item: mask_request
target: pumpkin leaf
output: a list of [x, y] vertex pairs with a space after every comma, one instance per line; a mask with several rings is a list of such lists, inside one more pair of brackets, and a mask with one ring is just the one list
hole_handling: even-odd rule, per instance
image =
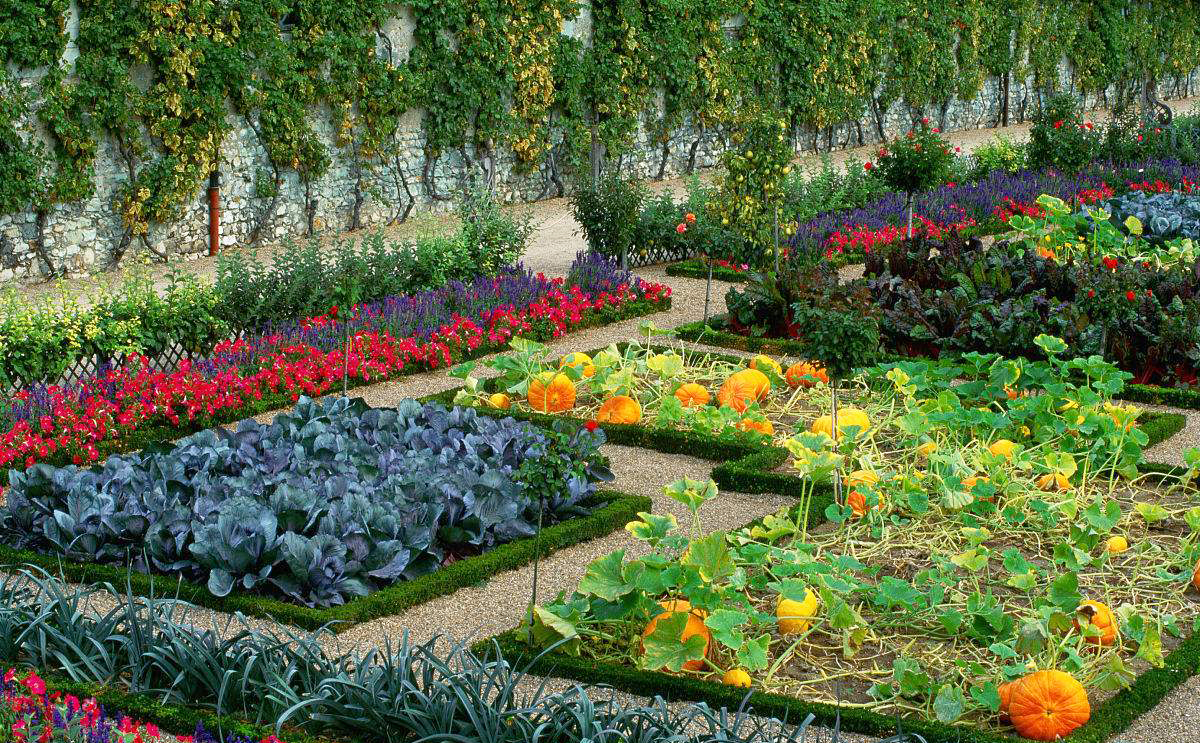
[[956, 721], [963, 715], [966, 707], [966, 700], [961, 688], [953, 684], [945, 684], [940, 687], [934, 700], [933, 707], [936, 717], [940, 722], [949, 723]]
[[1161, 632], [1157, 624], [1150, 622], [1145, 625], [1144, 632], [1135, 657], [1145, 661], [1155, 668], [1161, 668], [1165, 665], [1165, 661], [1162, 648]]
[[749, 671], [758, 671], [767, 669], [768, 653], [771, 639], [769, 634], [764, 633], [755, 639], [745, 642], [736, 653], [738, 664]]
[[984, 568], [988, 562], [988, 552], [984, 549], [975, 548], [950, 557], [951, 562], [960, 567], [971, 572], [978, 572]]
[[1078, 578], [1075, 573], [1067, 572], [1052, 581], [1048, 594], [1049, 601], [1064, 612], [1074, 612], [1082, 599], [1078, 589]]
[[706, 502], [716, 497], [718, 493], [718, 489], [716, 483], [710, 480], [705, 483], [687, 478], [682, 478], [671, 483], [663, 488], [664, 494], [686, 506], [694, 513]]
[[1063, 339], [1045, 334], [1040, 334], [1034, 338], [1034, 343], [1044, 351], [1047, 355], [1052, 357], [1064, 353], [1067, 349], [1067, 344]]
[[868, 628], [860, 626], [852, 629], [847, 629], [842, 632], [842, 637], [843, 657], [847, 659], [853, 658], [861, 648], [868, 634]]
[[999, 711], [1001, 702], [997, 684], [993, 680], [980, 685], [974, 685], [970, 687], [969, 692], [972, 699], [982, 707], [993, 712]]
[[534, 606], [532, 632], [534, 641], [538, 647], [548, 647], [561, 643], [557, 648], [572, 655], [579, 655], [580, 643], [576, 624], [570, 619], [561, 616], [541, 606]]
[[745, 641], [745, 635], [741, 628], [746, 625], [749, 619], [748, 615], [743, 612], [727, 609], [717, 609], [705, 620], [705, 624], [712, 632], [713, 638], [735, 652], [741, 648]]
[[653, 545], [659, 542], [678, 527], [678, 522], [674, 514], [661, 515], [643, 512], [638, 512], [639, 521], [631, 521], [624, 527], [631, 535], [637, 539], [648, 542]]
[[1166, 519], [1170, 514], [1161, 504], [1155, 504], [1138, 502], [1134, 504], [1134, 511], [1138, 514], [1148, 523], [1152, 523]]
[[681, 562], [697, 568], [701, 576], [706, 582], [713, 583], [720, 581], [732, 575], [735, 568], [734, 561], [725, 537], [725, 533], [718, 531], [693, 541], [687, 550]]
[[1119, 655], [1113, 654], [1108, 663], [1097, 675], [1094, 682], [1097, 688], [1103, 691], [1115, 692], [1130, 686], [1136, 678], [1136, 674], [1127, 667]]
[[579, 592], [609, 601], [614, 602], [634, 590], [634, 586], [625, 581], [623, 568], [624, 550], [618, 550], [599, 558], [590, 563], [578, 587]]
[[644, 654], [641, 661], [644, 669], [651, 670], [665, 669], [675, 672], [681, 671], [685, 663], [704, 659], [706, 642], [702, 635], [694, 635], [680, 641], [690, 616], [687, 612], [679, 611], [662, 618], [656, 623], [653, 631], [643, 639]]

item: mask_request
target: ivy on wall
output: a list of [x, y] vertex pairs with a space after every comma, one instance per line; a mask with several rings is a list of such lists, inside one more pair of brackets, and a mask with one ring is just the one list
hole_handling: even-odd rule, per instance
[[[1200, 2], [1171, 0], [692, 0], [411, 0], [398, 6], [373, 0], [78, 0], [78, 59], [66, 62], [68, 0], [7, 0], [0, 39], [0, 214], [33, 213], [41, 235], [53, 211], [93, 195], [97, 151], [111, 148], [125, 173], [113, 207], [124, 231], [112, 257], [176, 218], [219, 162], [222, 145], [234, 129], [253, 129], [268, 167], [254, 177], [264, 225], [274, 218], [282, 179], [292, 173], [304, 187], [310, 229], [317, 207], [311, 189], [337, 159], [351, 167], [353, 187], [345, 226], [356, 227], [366, 199], [416, 201], [398, 158], [406, 113], [422, 110], [426, 197], [439, 199], [431, 173], [445, 153], [459, 154], [473, 177], [494, 181], [498, 158], [510, 155], [519, 170], [543, 170], [561, 193], [563, 172], [601, 154], [616, 162], [643, 133], [660, 146], [659, 174], [665, 172], [675, 133], [687, 121], [703, 132], [722, 131], [740, 109], [752, 104], [779, 111], [798, 130], [831, 138], [833, 126], [872, 115], [882, 130], [884, 112], [896, 101], [934, 115], [955, 98], [971, 99], [988, 79], [1000, 79], [1004, 97], [1000, 122], [1009, 118], [1009, 83], [1032, 78], [1038, 93], [1057, 89], [1063, 56], [1071, 62], [1073, 88], [1091, 93], [1115, 88], [1123, 102], [1148, 80], [1187, 74], [1200, 58]], [[383, 164], [398, 180], [392, 195], [382, 194], [375, 172]], [[401, 26], [413, 36], [407, 57], [392, 41]], [[567, 22], [588, 30], [583, 39], [561, 32]], [[1022, 114], [1036, 99], [1010, 103]], [[698, 137], [688, 144], [693, 164]]]

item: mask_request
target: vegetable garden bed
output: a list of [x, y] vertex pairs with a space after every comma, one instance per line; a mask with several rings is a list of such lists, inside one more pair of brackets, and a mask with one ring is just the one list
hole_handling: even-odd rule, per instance
[[[596, 481], [610, 478], [597, 449], [604, 436], [572, 428], [542, 429], [521, 421], [477, 417], [473, 411], [407, 403], [396, 409], [371, 409], [361, 402], [335, 398], [319, 403], [303, 400], [294, 413], [280, 414], [270, 427], [247, 421], [236, 432], [210, 431], [129, 457], [114, 457], [92, 470], [38, 466], [13, 476], [0, 516], [8, 546], [0, 547], [0, 565], [37, 565], [74, 581], [125, 584], [141, 596], [174, 592], [186, 600], [226, 612], [238, 611], [312, 629], [335, 621], [338, 629], [400, 611], [532, 561], [536, 556], [612, 532], [649, 505], [649, 499], [595, 490]], [[179, 579], [155, 577], [154, 572], [179, 573]]]
[[[812, 712], [831, 723], [840, 700], [845, 722], [868, 734], [892, 728], [894, 714], [931, 739], [954, 740], [964, 731], [945, 724], [970, 719], [984, 741], [1002, 738], [996, 723], [1002, 681], [1025, 678], [1030, 668], [1064, 668], [1087, 684], [1098, 707], [1092, 723], [1071, 739], [1096, 740], [1129, 724], [1129, 697], [1143, 705], [1145, 687], [1163, 692], [1196, 655], [1190, 620], [1200, 603], [1186, 588], [1199, 553], [1200, 499], [1192, 485], [1200, 453], [1189, 455], [1190, 469], [1141, 464], [1142, 449], [1178, 429], [1183, 416], [1142, 416], [1143, 430], [1132, 427], [1139, 411], [1109, 402], [1128, 376], [1097, 360], [1060, 361], [1061, 340], [1040, 338], [1049, 362], [1012, 361], [969, 353], [955, 365], [920, 361], [886, 365], [875, 373], [894, 387], [891, 393], [863, 381], [876, 394], [862, 430], [847, 414], [844, 436], [835, 441], [819, 425], [795, 427], [781, 449], [746, 440], [781, 492], [800, 498], [800, 504], [736, 531], [702, 534], [695, 518], [686, 536], [671, 517], [645, 514], [626, 528], [650, 545], [652, 556], [625, 563], [623, 550], [593, 562], [577, 593], [538, 608], [533, 633], [539, 648], [562, 642], [576, 658], [555, 653], [537, 663], [542, 671], [640, 692], [666, 688], [682, 697], [730, 704], [740, 692], [711, 683], [716, 679], [765, 691], [752, 701], [765, 714]], [[604, 415], [591, 401], [593, 393], [642, 400], [645, 422], [604, 425], [616, 440], [712, 457], [737, 439], [732, 417], [721, 430], [682, 429], [656, 415], [671, 391], [699, 374], [685, 354], [634, 343], [583, 358], [569, 353], [556, 371], [531, 365], [536, 348], [492, 362], [505, 376], [485, 383], [469, 380], [457, 397], [488, 405], [499, 388], [519, 398], [521, 377], [548, 385], [547, 373], [577, 376], [576, 399], [559, 416]], [[716, 486], [681, 480], [666, 491], [695, 511], [716, 494]], [[767, 394], [746, 409], [778, 421], [779, 404]], [[530, 385], [520, 412], [539, 417], [540, 392]], [[512, 632], [500, 639], [506, 653], [530, 652]], [[829, 482], [836, 470], [847, 494], [837, 499]], [[707, 368], [731, 377], [742, 372], [721, 362]], [[752, 360], [775, 381], [768, 358]], [[1120, 626], [1114, 645], [1095, 643]], [[1106, 694], [1133, 683], [1133, 690], [1107, 700]], [[789, 458], [796, 475], [776, 471]]]
[[[699, 321], [678, 326], [673, 331], [680, 340], [736, 350], [801, 358], [806, 355], [806, 345], [800, 340], [746, 335], [732, 332], [727, 326], [727, 315], [715, 315], [707, 325]], [[1169, 387], [1128, 382], [1120, 394], [1120, 399], [1131, 402], [1171, 406], [1186, 409], [1200, 410], [1200, 390], [1188, 387]], [[928, 357], [893, 355], [892, 360], [917, 360]], [[945, 354], [945, 358], [953, 358], [954, 354]], [[1182, 421], [1180, 426], [1175, 432], [1182, 429]]]

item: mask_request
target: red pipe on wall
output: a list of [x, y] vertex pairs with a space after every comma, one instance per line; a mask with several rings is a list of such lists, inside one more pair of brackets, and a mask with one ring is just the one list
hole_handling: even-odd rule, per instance
[[216, 256], [219, 250], [220, 242], [220, 215], [219, 196], [220, 176], [218, 171], [210, 174], [208, 193], [209, 199], [209, 256]]

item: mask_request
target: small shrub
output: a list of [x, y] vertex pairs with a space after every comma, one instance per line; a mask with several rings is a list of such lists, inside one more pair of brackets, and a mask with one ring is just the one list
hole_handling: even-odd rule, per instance
[[634, 241], [640, 214], [647, 195], [647, 189], [637, 182], [622, 178], [614, 171], [601, 176], [600, 180], [581, 186], [572, 194], [571, 203], [573, 214], [580, 226], [590, 249], [599, 254], [616, 258], [630, 255], [635, 247]]
[[1035, 116], [1028, 145], [1028, 157], [1030, 166], [1036, 168], [1053, 168], [1069, 173], [1077, 172], [1099, 157], [1102, 147], [1102, 135], [1091, 122], [1084, 120], [1079, 103], [1072, 95], [1060, 94], [1050, 98], [1040, 112]]
[[948, 178], [954, 158], [950, 145], [941, 135], [938, 129], [929, 127], [929, 119], [923, 119], [905, 135], [880, 148], [876, 162], [864, 164], [864, 170], [877, 170], [880, 180], [891, 189], [905, 193], [908, 212], [908, 227], [911, 234], [913, 197], [917, 193], [944, 184]]
[[728, 256], [736, 262], [759, 266], [770, 265], [775, 252], [775, 228], [778, 223], [780, 241], [785, 240], [794, 233], [794, 225], [786, 219], [784, 212], [784, 182], [791, 169], [790, 163], [794, 154], [788, 135], [788, 122], [776, 112], [750, 107], [731, 129], [730, 146], [721, 156], [723, 170], [715, 180], [718, 196], [709, 203], [710, 211], [708, 217], [737, 236], [736, 250], [742, 251]]
[[975, 149], [972, 155], [973, 162], [970, 173], [971, 180], [980, 180], [995, 171], [1000, 171], [1010, 174], [1015, 174], [1027, 167], [1027, 154], [1025, 145], [1017, 143], [1003, 136], [999, 136]]

